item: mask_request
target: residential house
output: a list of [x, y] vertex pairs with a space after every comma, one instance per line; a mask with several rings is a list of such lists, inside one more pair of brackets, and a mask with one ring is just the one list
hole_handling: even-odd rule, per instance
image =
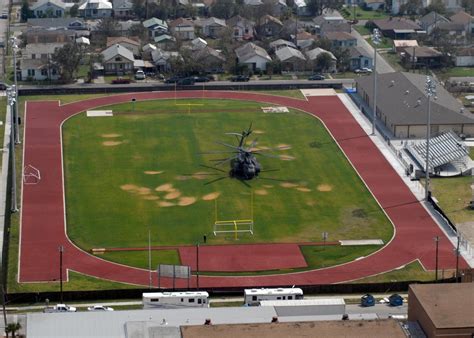
[[278, 37], [283, 27], [283, 23], [278, 19], [274, 17], [269, 15], [266, 15], [261, 18], [260, 23], [256, 26], [256, 30], [259, 36], [268, 38], [269, 37]]
[[373, 65], [373, 58], [371, 54], [369, 53], [364, 49], [358, 46], [354, 46], [349, 48], [349, 52], [350, 58], [349, 66], [350, 70], [354, 71], [354, 70], [362, 68], [367, 68], [372, 69]]
[[120, 75], [133, 73], [134, 69], [134, 63], [135, 59], [133, 55], [132, 51], [123, 46], [119, 44], [114, 44], [105, 49], [102, 53], [103, 58], [103, 62], [105, 74], [113, 74]]
[[410, 48], [417, 47], [419, 46], [417, 40], [393, 40], [393, 51], [399, 54], [400, 53], [404, 52], [406, 48]]
[[149, 35], [150, 39], [154, 39], [159, 36], [168, 33], [168, 24], [163, 20], [154, 17], [147, 20], [142, 23], [145, 28], [147, 28]]
[[364, 0], [362, 6], [367, 9], [374, 10], [374, 11], [382, 9], [385, 7], [385, 1], [383, 0]]
[[139, 56], [140, 54], [140, 49], [141, 43], [137, 40], [140, 40], [138, 38], [130, 37], [129, 38], [125, 37], [107, 37], [106, 44], [107, 47], [118, 44], [128, 49], [132, 52], [134, 56]]
[[331, 43], [333, 47], [340, 47], [345, 48], [355, 46], [357, 45], [357, 39], [349, 33], [345, 32], [327, 32], [325, 36]]
[[466, 44], [467, 40], [468, 33], [466, 32], [465, 27], [463, 24], [451, 22], [442, 22], [438, 25], [438, 29], [443, 33], [449, 35], [449, 39], [451, 44], [454, 45], [461, 45], [461, 46]]
[[130, 0], [112, 0], [113, 2], [113, 8], [114, 18], [115, 18], [119, 20], [128, 19], [134, 17], [135, 15], [133, 8], [133, 2]]
[[191, 40], [195, 38], [195, 29], [193, 21], [183, 18], [179, 18], [175, 20], [174, 20], [169, 23], [169, 29], [172, 34], [177, 38], [181, 40]]
[[283, 39], [279, 39], [269, 43], [270, 50], [275, 51], [281, 48], [286, 47], [297, 48], [295, 44], [289, 41]]
[[154, 42], [156, 46], [160, 49], [167, 50], [171, 50], [175, 48], [176, 46], [176, 40], [173, 36], [166, 34], [162, 35], [161, 35], [154, 38]]
[[191, 44], [191, 49], [196, 50], [202, 49], [208, 46], [208, 45], [207, 41], [203, 39], [198, 37], [191, 41], [190, 46]]
[[[377, 102], [376, 113], [378, 117], [392, 133], [395, 137], [404, 138], [424, 138], [426, 134], [426, 115], [427, 99], [425, 87], [426, 75], [401, 72], [393, 72], [391, 73], [377, 74]], [[474, 119], [463, 113], [463, 105], [447, 91], [444, 87], [439, 85], [436, 92], [437, 99], [431, 102], [431, 133], [436, 134], [451, 130], [458, 134], [464, 134], [470, 136], [474, 136]], [[356, 79], [357, 94], [368, 106], [373, 107], [373, 74], [369, 76], [361, 76]]]
[[305, 31], [301, 31], [297, 33], [296, 38], [296, 43], [297, 47], [304, 50], [310, 48], [312, 48], [317, 38], [316, 36], [309, 33]]
[[151, 60], [151, 53], [158, 48], [154, 45], [150, 43], [148, 43], [142, 47], [142, 56], [144, 60]]
[[59, 0], [40, 0], [33, 4], [30, 8], [33, 14], [37, 18], [60, 18], [65, 16], [66, 7], [65, 3]]
[[305, 52], [307, 58], [311, 66], [312, 71], [316, 70], [320, 71], [317, 68], [316, 61], [319, 55], [326, 53], [330, 56], [332, 61], [329, 67], [329, 68], [325, 70], [330, 73], [335, 73], [337, 70], [336, 65], [337, 67], [337, 59], [332, 52], [326, 50], [318, 47], [313, 49], [312, 49]]
[[411, 20], [401, 17], [396, 18], [392, 17], [383, 19], [379, 19], [371, 21], [374, 27], [379, 29], [383, 36], [388, 37], [392, 39], [398, 39], [407, 40], [415, 38], [417, 32], [422, 31], [422, 28], [415, 22]]
[[275, 52], [276, 60], [280, 61], [283, 71], [300, 71], [304, 70], [306, 63], [306, 57], [297, 49], [285, 46], [287, 47], [278, 48]]
[[237, 15], [226, 21], [227, 27], [233, 30], [233, 38], [237, 40], [253, 40], [254, 36], [254, 29], [255, 23], [252, 21], [242, 17], [239, 15]]
[[249, 42], [244, 45], [236, 49], [235, 51], [237, 58], [239, 64], [244, 64], [248, 65], [248, 66], [251, 71], [255, 71], [259, 69], [265, 72], [267, 63], [272, 61], [271, 57], [268, 54], [265, 49], [251, 42]]
[[458, 67], [470, 67], [474, 66], [474, 47], [467, 47], [465, 48], [461, 48], [456, 51], [455, 56], [455, 65]]
[[158, 49], [155, 50], [151, 52], [152, 59], [154, 64], [155, 64], [157, 71], [161, 73], [168, 73], [172, 71], [172, 63], [173, 59], [180, 59], [181, 57], [179, 53], [175, 51], [165, 51], [158, 48]]
[[219, 72], [223, 71], [224, 67], [224, 64], [226, 60], [225, 56], [220, 52], [208, 46], [198, 49], [193, 52], [194, 59], [202, 66], [204, 72], [212, 73]]
[[451, 22], [458, 24], [462, 24], [464, 27], [466, 33], [469, 34], [474, 34], [474, 17], [464, 11], [460, 11], [449, 18]]
[[310, 10], [309, 9], [305, 0], [294, 0], [294, 7], [295, 11], [298, 16], [310, 16], [311, 14]]
[[451, 21], [450, 20], [434, 11], [432, 11], [422, 17], [418, 20], [418, 23], [421, 27], [427, 34], [431, 34], [434, 29], [439, 27], [440, 22], [441, 23], [448, 23]]
[[84, 0], [86, 1], [79, 5], [78, 10], [78, 15], [87, 19], [98, 19], [107, 17], [111, 17], [113, 12], [112, 3], [106, 0]]
[[280, 16], [288, 11], [288, 6], [286, 2], [286, 0], [266, 0], [265, 2], [271, 3], [273, 5], [269, 14], [276, 17], [280, 17]]
[[36, 29], [61, 30], [88, 30], [89, 28], [85, 21], [81, 18], [66, 18], [31, 18], [27, 20], [27, 30]]
[[351, 24], [347, 22], [331, 21], [326, 21], [326, 20], [320, 23], [315, 23], [312, 31], [317, 35], [319, 36], [323, 36], [327, 34], [329, 32], [344, 32], [351, 33]]
[[[392, 0], [391, 11], [392, 14], [395, 15], [402, 14], [401, 11], [406, 4], [407, 4], [409, 0]], [[419, 11], [420, 11], [424, 8], [428, 7], [432, 2], [432, 0], [421, 0], [421, 6], [419, 7]]]
[[435, 48], [424, 46], [405, 48], [404, 53], [402, 56], [402, 61], [406, 64], [411, 67], [420, 68], [433, 68], [440, 67], [442, 57], [442, 53], [438, 51]]
[[225, 19], [214, 18], [216, 17], [211, 17], [209, 18], [200, 20], [196, 20], [195, 23], [200, 33], [205, 37], [214, 39], [219, 38], [227, 27]]
[[59, 79], [60, 73], [58, 68], [52, 61], [52, 57], [55, 51], [63, 47], [65, 43], [29, 43], [22, 51], [22, 57], [20, 61], [20, 65], [21, 79], [25, 81], [34, 80], [42, 81], [45, 80], [55, 80]]
[[142, 22], [137, 20], [133, 20], [129, 19], [130, 20], [124, 20], [116, 21], [117, 25], [117, 29], [119, 34], [123, 36], [124, 36], [128, 35], [131, 27], [138, 24], [142, 24]]

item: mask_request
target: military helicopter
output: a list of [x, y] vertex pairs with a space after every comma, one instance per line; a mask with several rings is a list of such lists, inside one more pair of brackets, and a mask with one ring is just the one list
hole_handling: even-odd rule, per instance
[[[233, 154], [227, 158], [210, 160], [216, 162], [213, 167], [209, 166], [203, 166], [205, 167], [225, 173], [227, 172], [217, 167], [230, 162], [230, 169], [227, 176], [223, 176], [208, 182], [205, 184], [209, 184], [224, 179], [228, 177], [237, 179], [241, 181], [248, 181], [258, 177], [261, 172], [277, 171], [277, 169], [262, 170], [262, 167], [255, 156], [260, 156], [276, 158], [280, 158], [279, 156], [265, 153], [263, 153], [263, 149], [256, 149], [257, 139], [253, 140], [249, 146], [246, 146], [246, 140], [252, 133], [252, 122], [248, 129], [244, 130], [240, 133], [233, 132], [225, 133], [225, 135], [235, 136], [237, 140], [237, 145], [234, 145], [223, 142], [215, 142], [217, 143], [231, 149], [226, 151], [222, 151], [206, 152], [201, 154]], [[278, 179], [264, 178], [265, 179], [277, 180]]]

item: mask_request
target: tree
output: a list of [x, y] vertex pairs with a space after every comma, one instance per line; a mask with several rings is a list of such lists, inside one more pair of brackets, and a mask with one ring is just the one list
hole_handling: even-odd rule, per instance
[[341, 8], [344, 3], [344, 0], [306, 0], [306, 4], [311, 15], [315, 15], [318, 16], [322, 14], [324, 10], [329, 9], [334, 9], [336, 10]]
[[462, 0], [462, 7], [464, 8], [466, 12], [471, 13], [469, 14], [474, 15], [474, 2], [471, 0]]
[[20, 330], [22, 326], [21, 325], [21, 324], [17, 322], [18, 323], [9, 323], [5, 329], [5, 331], [7, 335], [7, 338], [9, 333], [12, 333], [12, 338], [13, 338], [16, 336], [16, 332]]
[[317, 71], [325, 72], [330, 68], [333, 63], [333, 60], [330, 54], [326, 53], [322, 52], [324, 53], [320, 53], [316, 58], [314, 62], [314, 65]]
[[422, 0], [408, 0], [406, 3], [400, 6], [400, 14], [406, 14], [412, 16], [418, 14], [419, 10], [423, 7]]
[[231, 18], [234, 14], [235, 10], [234, 0], [217, 0], [214, 4], [210, 9], [211, 11], [211, 15], [218, 18], [227, 19]]
[[325, 50], [331, 50], [332, 46], [332, 44], [330, 40], [324, 37], [315, 41], [315, 48], [317, 47], [321, 48]]
[[136, 23], [138, 24], [134, 24], [129, 28], [128, 33], [129, 36], [134, 36], [139, 37], [141, 41], [147, 41], [148, 39], [148, 30], [140, 23]]
[[345, 71], [349, 68], [350, 64], [350, 54], [349, 49], [345, 48], [337, 47], [331, 50], [331, 51], [334, 55], [338, 61], [337, 63], [337, 67], [339, 71]]
[[133, 0], [132, 3], [132, 9], [136, 16], [140, 19], [147, 19], [146, 16], [146, 10], [145, 0]]
[[69, 13], [71, 17], [77, 17], [78, 15], [78, 6], [79, 5], [75, 4], [70, 8]]
[[70, 82], [74, 77], [74, 75], [78, 68], [83, 57], [84, 52], [81, 46], [75, 43], [66, 43], [63, 47], [56, 50], [52, 57], [52, 61], [59, 67], [62, 79], [66, 82]]
[[24, 22], [25, 22], [30, 18], [34, 17], [34, 15], [29, 6], [28, 0], [23, 0], [21, 10], [21, 21]]
[[119, 36], [120, 34], [119, 29], [120, 31], [120, 27], [117, 21], [116, 22], [114, 18], [104, 18], [100, 20], [97, 26], [97, 42], [101, 45], [105, 45], [107, 36], [108, 37], [112, 37]]
[[430, 5], [426, 7], [424, 11], [426, 14], [431, 12], [433, 11], [439, 14], [445, 14], [446, 12], [446, 7], [442, 0], [434, 0]]

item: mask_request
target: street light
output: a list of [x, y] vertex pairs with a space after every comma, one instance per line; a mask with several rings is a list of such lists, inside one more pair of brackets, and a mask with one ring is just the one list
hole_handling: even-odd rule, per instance
[[63, 280], [62, 276], [63, 264], [63, 258], [64, 246], [60, 245], [58, 248], [60, 257], [59, 268], [60, 268], [59, 273], [60, 271], [60, 302], [62, 305], [63, 301]]
[[373, 93], [374, 97], [373, 101], [374, 101], [373, 113], [372, 128], [372, 135], [375, 135], [376, 112], [377, 106], [377, 72], [376, 68], [377, 52], [377, 45], [379, 45], [381, 41], [381, 37], [379, 29], [375, 28], [373, 30], [372, 38], [372, 42], [374, 46], [374, 59], [373, 63], [374, 67], [373, 66], [374, 82], [373, 84], [374, 88]]
[[431, 125], [431, 97], [436, 96], [436, 84], [433, 79], [429, 76], [427, 76], [425, 86], [425, 95], [426, 93], [428, 103], [427, 108], [427, 120], [426, 143], [426, 156], [425, 179], [425, 200], [429, 200], [429, 182], [430, 176], [429, 178], [430, 160], [430, 147]]
[[438, 280], [438, 253], [439, 243], [440, 237], [435, 235], [434, 240], [436, 244], [436, 251], [435, 256], [436, 254], [435, 265], [435, 282], [439, 281]]
[[14, 120], [15, 122], [14, 127], [15, 125], [15, 144], [19, 144], [21, 143], [19, 135], [19, 124], [18, 103], [18, 94], [17, 73], [17, 66], [16, 53], [18, 49], [17, 40], [14, 36], [10, 40], [12, 48], [13, 55], [14, 71], [14, 81], [15, 97], [16, 101], [15, 108], [15, 116]]
[[11, 199], [11, 212], [18, 212], [17, 197], [16, 171], [16, 158], [15, 154], [14, 131], [14, 117], [13, 107], [16, 106], [16, 101], [15, 94], [11, 87], [7, 89], [7, 96], [8, 104], [10, 107], [10, 120], [11, 124], [10, 129], [10, 149], [12, 174], [11, 183], [12, 194]]

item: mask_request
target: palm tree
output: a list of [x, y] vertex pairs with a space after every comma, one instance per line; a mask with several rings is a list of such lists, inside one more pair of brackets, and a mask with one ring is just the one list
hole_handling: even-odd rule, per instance
[[5, 329], [6, 335], [7, 333], [7, 338], [8, 338], [8, 335], [11, 331], [12, 335], [12, 338], [15, 338], [16, 334], [16, 332], [20, 330], [22, 326], [21, 325], [18, 321], [17, 323], [9, 323]]

